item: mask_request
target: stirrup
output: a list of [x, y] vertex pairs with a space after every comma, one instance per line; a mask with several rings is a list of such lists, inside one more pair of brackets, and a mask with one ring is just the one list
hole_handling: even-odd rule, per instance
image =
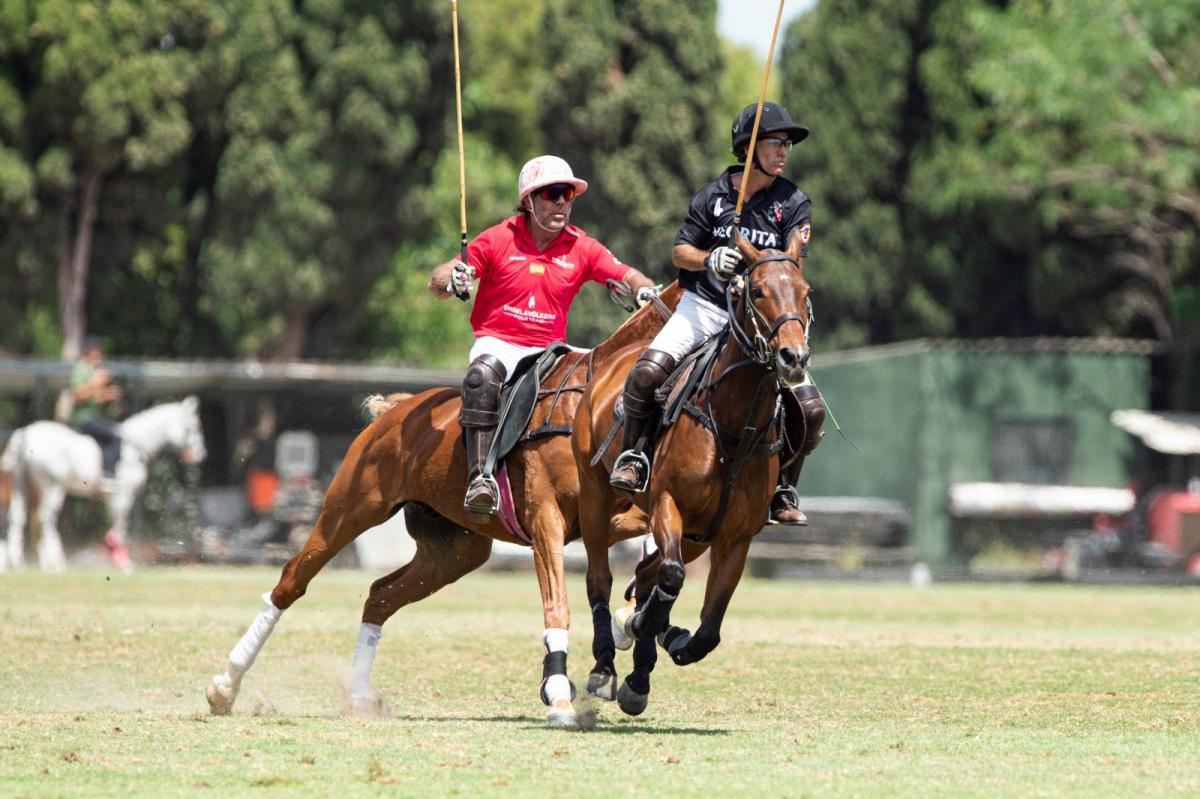
[[[807, 516], [799, 509], [800, 501], [800, 495], [794, 487], [788, 486], [777, 486], [771, 500], [768, 517], [768, 525], [773, 525], [786, 523], [801, 526], [807, 526]], [[776, 518], [776, 503], [785, 497], [791, 499], [790, 506], [783, 500], [785, 506], [780, 510], [787, 511], [794, 511], [799, 518], [793, 522], [783, 522]]]
[[[480, 475], [473, 479], [468, 486], [464, 499], [463, 506], [467, 513], [487, 515], [497, 515], [500, 492], [498, 484], [494, 477], [490, 475]], [[469, 502], [470, 498], [478, 499], [483, 498], [478, 494], [472, 498], [473, 493], [478, 492], [482, 488], [486, 488], [490, 493], [492, 502], [488, 505], [476, 504]]]
[[[610, 474], [610, 486], [620, 493], [628, 495], [644, 492], [648, 484], [650, 472], [650, 463], [648, 457], [642, 452], [634, 450], [626, 450], [619, 455]], [[636, 470], [640, 470], [640, 479], [637, 484], [615, 476], [617, 471], [625, 467], [631, 467]]]

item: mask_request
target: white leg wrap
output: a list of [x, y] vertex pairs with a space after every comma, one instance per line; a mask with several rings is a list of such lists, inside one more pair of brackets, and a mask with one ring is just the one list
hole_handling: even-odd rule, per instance
[[352, 700], [365, 699], [370, 698], [370, 674], [377, 649], [377, 645], [381, 635], [381, 625], [362, 623], [360, 629], [359, 634], [353, 656], [350, 681], [350, 696]]
[[272, 604], [269, 593], [263, 594], [264, 606], [245, 633], [229, 654], [229, 676], [234, 683], [238, 682], [247, 670], [251, 667], [281, 615], [282, 611]]
[[545, 695], [547, 700], [550, 705], [554, 705], [558, 700], [565, 700], [569, 702], [571, 698], [570, 685], [569, 681], [566, 675], [553, 675], [547, 679], [544, 688]]
[[545, 628], [543, 636], [543, 642], [547, 653], [558, 651], [568, 652], [568, 643], [569, 635], [568, 630], [560, 628]]

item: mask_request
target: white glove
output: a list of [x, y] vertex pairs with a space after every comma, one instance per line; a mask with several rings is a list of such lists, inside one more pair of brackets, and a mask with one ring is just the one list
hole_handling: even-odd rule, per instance
[[638, 307], [642, 307], [651, 302], [652, 297], [657, 296], [662, 287], [660, 286], [647, 286], [637, 290], [635, 297], [635, 301]]
[[451, 276], [447, 288], [453, 294], [464, 299], [470, 296], [475, 275], [474, 269], [461, 261], [457, 261], [452, 268]]
[[704, 260], [704, 264], [718, 280], [724, 282], [729, 280], [743, 260], [741, 254], [735, 249], [725, 246], [720, 246], [710, 252]]

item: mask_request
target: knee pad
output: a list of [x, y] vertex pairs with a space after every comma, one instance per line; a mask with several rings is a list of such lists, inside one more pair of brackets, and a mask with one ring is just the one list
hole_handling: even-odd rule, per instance
[[648, 417], [658, 409], [658, 404], [654, 397], [654, 393], [665, 381], [675, 367], [675, 359], [667, 353], [649, 348], [641, 355], [628, 375], [625, 386], [624, 404], [627, 414], [636, 417]]
[[786, 393], [784, 397], [786, 413], [789, 419], [787, 434], [791, 446], [798, 446], [797, 455], [808, 455], [819, 445], [824, 436], [822, 429], [826, 416], [826, 410], [821, 394], [815, 385], [807, 384], [798, 387]]
[[502, 362], [494, 356], [486, 354], [474, 360], [469, 366], [461, 387], [462, 407], [459, 416], [459, 422], [464, 426], [493, 426], [497, 423], [500, 391], [506, 375], [506, 370]]

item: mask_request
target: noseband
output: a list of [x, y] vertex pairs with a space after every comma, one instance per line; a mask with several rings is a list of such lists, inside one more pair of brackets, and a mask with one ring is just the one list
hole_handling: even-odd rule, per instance
[[783, 252], [765, 256], [752, 263], [744, 274], [743, 301], [748, 311], [746, 320], [740, 322], [735, 312], [733, 280], [726, 284], [726, 308], [730, 322], [730, 328], [739, 346], [750, 359], [770, 370], [774, 369], [775, 352], [768, 342], [784, 324], [794, 320], [803, 326], [806, 339], [811, 321], [811, 303], [806, 302], [806, 314], [795, 311], [780, 315], [772, 324], [756, 306], [750, 296], [749, 276], [759, 267], [768, 263], [784, 261], [792, 263], [799, 269], [800, 265], [797, 259]]

